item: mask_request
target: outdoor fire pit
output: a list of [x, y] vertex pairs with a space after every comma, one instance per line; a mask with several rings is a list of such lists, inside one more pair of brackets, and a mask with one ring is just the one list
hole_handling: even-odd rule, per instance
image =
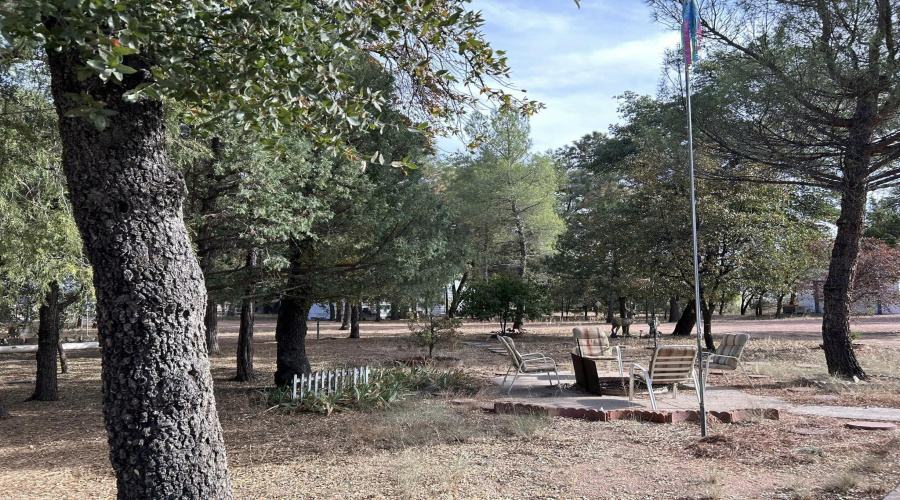
[[[575, 375], [576, 382], [580, 387], [593, 394], [604, 396], [627, 396], [629, 377], [611, 376], [600, 377], [597, 370], [596, 362], [590, 359], [571, 353]], [[654, 387], [654, 394], [658, 394], [668, 392], [668, 387], [664, 386]], [[636, 391], [646, 391], [646, 386], [642, 383], [636, 381]]]

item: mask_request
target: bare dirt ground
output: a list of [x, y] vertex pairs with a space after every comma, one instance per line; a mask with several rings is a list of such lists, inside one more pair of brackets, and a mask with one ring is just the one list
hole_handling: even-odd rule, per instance
[[[260, 405], [257, 390], [271, 384], [275, 349], [273, 319], [258, 319], [255, 364], [260, 381], [250, 384], [233, 383], [237, 323], [221, 321], [221, 354], [212, 357], [218, 407], [227, 445], [231, 477], [237, 498], [526, 498], [691, 499], [695, 498], [880, 499], [900, 481], [900, 432], [869, 432], [844, 429], [843, 420], [782, 414], [782, 420], [735, 424], [710, 423], [710, 437], [701, 440], [697, 424], [658, 424], [624, 421], [607, 423], [483, 413], [478, 405], [451, 405], [451, 394], [413, 401], [385, 410], [320, 415], [275, 413]], [[116, 481], [109, 465], [101, 409], [99, 352], [93, 351], [70, 352], [70, 373], [60, 376], [62, 401], [49, 403], [23, 402], [34, 388], [29, 384], [7, 383], [34, 378], [34, 354], [0, 355], [0, 395], [15, 418], [0, 422], [0, 497], [13, 499], [114, 498]], [[887, 316], [856, 319], [852, 329], [861, 332], [858, 356], [874, 381], [861, 384], [846, 384], [826, 378], [822, 351], [818, 348], [821, 322], [817, 317], [765, 321], [716, 316], [715, 332], [746, 331], [754, 337], [744, 355], [752, 371], [770, 376], [753, 392], [773, 394], [797, 403], [900, 407], [900, 318]], [[405, 322], [362, 323], [362, 339], [350, 340], [331, 323], [322, 322], [319, 341], [313, 322], [307, 347], [315, 367], [384, 363], [422, 354], [422, 349], [409, 344]], [[528, 333], [519, 342], [529, 351], [543, 351], [567, 366], [572, 323], [527, 324]], [[463, 347], [436, 353], [460, 359], [458, 364], [483, 378], [506, 371], [505, 359], [484, 349]], [[483, 340], [495, 324], [466, 323], [465, 338]], [[634, 338], [621, 341], [630, 353], [641, 353], [647, 340]], [[484, 402], [497, 398], [497, 390], [486, 386], [475, 398]], [[796, 433], [797, 428], [819, 428], [824, 434], [811, 436]], [[792, 393], [787, 387], [812, 385], [812, 393]], [[743, 390], [750, 388], [737, 376], [731, 381]], [[711, 384], [725, 384], [722, 376], [711, 376]], [[634, 334], [647, 326], [633, 325]], [[665, 344], [678, 340], [664, 335]]]

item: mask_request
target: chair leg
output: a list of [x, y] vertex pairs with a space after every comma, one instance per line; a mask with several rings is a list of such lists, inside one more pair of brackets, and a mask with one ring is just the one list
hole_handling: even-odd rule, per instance
[[652, 382], [651, 380], [647, 379], [646, 382], [648, 389], [649, 394], [652, 408], [654, 411], [658, 409], [657, 406], [656, 400], [653, 389]]
[[629, 378], [629, 389], [628, 393], [629, 397], [629, 402], [633, 402], [634, 390], [634, 378], [633, 373]]
[[753, 383], [752, 380], [745, 370], [743, 364], [739, 362], [738, 364], [741, 370], [747, 378], [749, 383], [752, 388], [756, 388], [755, 387]]
[[517, 380], [518, 374], [522, 373], [517, 369], [517, 370], [511, 383], [507, 393], [508, 395], [510, 394], [516, 380]]
[[672, 386], [673, 389], [672, 390], [673, 399], [677, 399], [677, 383], [673, 383]]
[[621, 358], [617, 360], [618, 364], [619, 371], [619, 375], [620, 377], [624, 377], [623, 364]]
[[501, 384], [501, 391], [508, 377], [508, 375], [512, 369], [511, 366], [507, 371]]
[[727, 385], [728, 384], [730, 384], [730, 380], [729, 379], [726, 370], [722, 370], [722, 375], [725, 377]]

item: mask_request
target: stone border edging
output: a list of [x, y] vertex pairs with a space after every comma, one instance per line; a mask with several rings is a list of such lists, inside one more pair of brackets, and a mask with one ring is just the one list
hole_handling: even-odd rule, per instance
[[[660, 411], [637, 409], [602, 410], [583, 408], [559, 407], [525, 403], [503, 402], [494, 402], [494, 412], [510, 414], [521, 413], [539, 414], [545, 416], [555, 416], [605, 422], [617, 420], [635, 420], [660, 423], [700, 422], [699, 410], [686, 410]], [[724, 423], [733, 423], [749, 420], [755, 416], [761, 416], [766, 419], [779, 420], [779, 410], [771, 408], [766, 409], [739, 409], [724, 411], [711, 411], [707, 413]]]

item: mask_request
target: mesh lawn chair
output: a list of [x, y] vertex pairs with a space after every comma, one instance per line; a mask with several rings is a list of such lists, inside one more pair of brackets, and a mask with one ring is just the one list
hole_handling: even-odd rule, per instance
[[653, 384], [673, 384], [673, 398], [677, 397], [677, 382], [693, 381], [699, 403], [699, 387], [696, 370], [694, 365], [697, 357], [697, 346], [685, 345], [659, 346], [653, 353], [648, 370], [639, 364], [634, 364], [630, 371], [629, 384], [629, 401], [633, 401], [635, 379], [642, 380], [647, 385], [653, 410], [657, 410], [657, 404], [653, 389]]
[[705, 360], [708, 364], [706, 374], [711, 370], [721, 370], [726, 379], [726, 382], [730, 383], [726, 372], [740, 369], [747, 378], [751, 386], [754, 387], [752, 380], [745, 370], [743, 365], [740, 360], [742, 352], [746, 344], [750, 337], [748, 333], [729, 333], [724, 335], [722, 340], [714, 353], [704, 353]]
[[549, 376], [550, 371], [556, 373], [557, 383], [559, 386], [560, 380], [556, 363], [553, 359], [548, 357], [541, 353], [534, 353], [522, 354], [517, 351], [513, 339], [509, 337], [497, 336], [506, 349], [509, 356], [510, 366], [501, 384], [501, 391], [505, 383], [509, 374], [515, 369], [515, 374], [508, 391], [509, 394], [519, 374], [547, 373], [552, 387], [552, 380]]
[[620, 346], [611, 346], [609, 340], [609, 333], [603, 328], [596, 326], [589, 326], [587, 327], [577, 327], [573, 328], [573, 334], [575, 338], [576, 345], [572, 353], [584, 358], [594, 361], [605, 361], [607, 366], [607, 371], [609, 368], [609, 363], [613, 361], [617, 362], [620, 376], [624, 376], [621, 350]]

